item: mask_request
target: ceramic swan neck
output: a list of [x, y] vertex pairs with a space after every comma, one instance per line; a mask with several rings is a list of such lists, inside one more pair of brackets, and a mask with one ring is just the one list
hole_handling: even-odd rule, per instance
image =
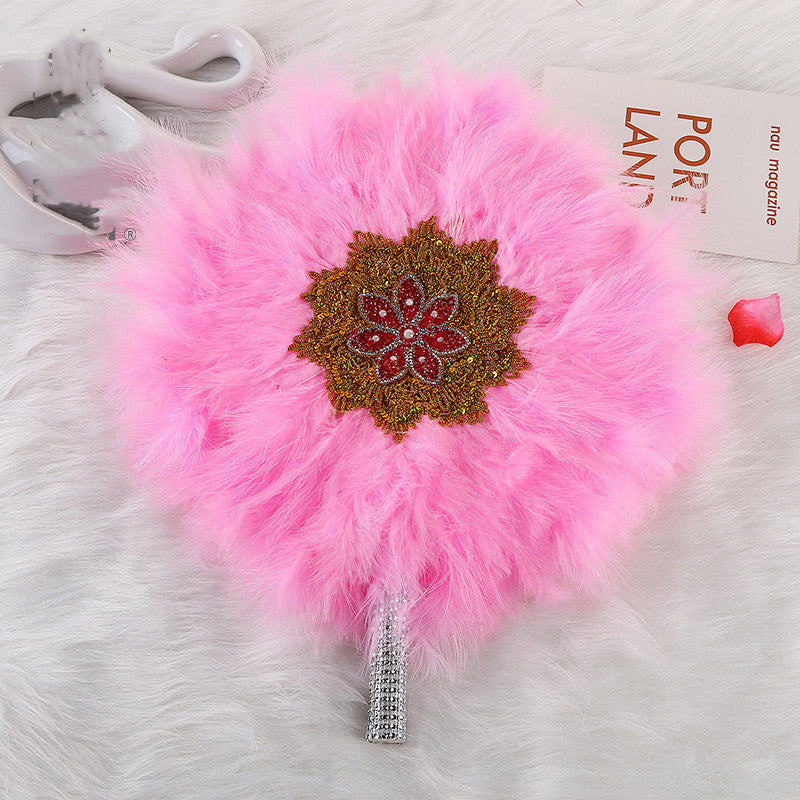
[[[257, 71], [261, 58], [261, 50], [255, 40], [242, 30], [224, 25], [202, 27], [191, 25], [180, 29], [176, 35], [173, 48], [162, 56], [138, 62], [125, 61], [110, 55], [105, 73], [106, 87], [115, 94], [188, 108], [214, 110], [227, 107], [241, 89], [258, 77]], [[192, 79], [183, 76], [218, 58], [232, 58], [238, 62], [239, 68], [233, 76], [223, 80], [206, 82]]]
[[[84, 35], [64, 37], [45, 58], [8, 58], [0, 60], [0, 241], [18, 248], [49, 253], [87, 252], [113, 233], [119, 220], [114, 201], [123, 178], [103, 166], [103, 155], [133, 153], [145, 140], [145, 135], [176, 139], [176, 135], [161, 127], [126, 102], [127, 97], [200, 110], [218, 110], [234, 106], [243, 99], [242, 91], [257, 84], [262, 72], [263, 54], [257, 42], [245, 32], [230, 25], [188, 25], [179, 29], [172, 48], [160, 57], [123, 60], [101, 41]], [[233, 58], [239, 69], [230, 78], [202, 82], [187, 75], [217, 58]], [[47, 116], [23, 113], [22, 106], [51, 95], [56, 112]], [[208, 150], [199, 144], [185, 142], [186, 146], [201, 151]]]
[[[138, 61], [124, 60], [113, 55], [108, 47], [92, 37], [67, 37], [56, 45], [48, 58], [35, 59], [17, 58], [7, 59], [0, 64], [0, 115], [7, 116], [21, 104], [54, 92], [68, 94], [85, 87], [88, 82], [100, 85], [120, 97], [130, 97], [184, 107], [208, 110], [225, 108], [234, 100], [237, 92], [257, 78], [258, 67], [261, 62], [261, 51], [257, 42], [244, 31], [228, 25], [186, 25], [178, 31], [172, 48], [162, 56]], [[236, 59], [240, 67], [232, 77], [218, 81], [199, 81], [183, 76], [215, 59], [224, 57]]]

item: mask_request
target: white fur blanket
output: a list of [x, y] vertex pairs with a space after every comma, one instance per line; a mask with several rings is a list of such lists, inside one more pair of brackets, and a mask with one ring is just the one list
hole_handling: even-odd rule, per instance
[[[731, 278], [730, 295], [720, 300], [716, 322], [719, 357], [732, 377], [731, 432], [703, 472], [688, 479], [657, 514], [609, 599], [592, 607], [535, 609], [507, 626], [458, 682], [418, 682], [411, 686], [409, 742], [396, 748], [363, 740], [366, 706], [355, 653], [344, 647], [316, 654], [290, 630], [265, 628], [234, 597], [216, 572], [187, 556], [172, 521], [131, 487], [113, 440], [113, 423], [101, 395], [98, 356], [104, 306], [93, 285], [103, 277], [95, 256], [48, 257], [0, 248], [0, 797], [10, 800], [149, 800], [378, 799], [527, 800], [792, 800], [800, 797], [800, 450], [797, 431], [800, 406], [800, 267], [710, 256]], [[247, 28], [280, 61], [309, 49], [375, 69], [385, 59], [412, 66], [418, 50], [438, 49], [465, 66], [509, 61], [537, 85], [547, 63], [799, 94], [800, 10], [795, 0], [436, 0], [269, 0], [94, 0], [7, 0], [0, 12], [0, 53], [38, 53], [74, 27], [156, 54], [167, 50], [178, 27], [189, 20], [226, 20]], [[735, 300], [780, 292], [787, 334], [776, 348], [733, 348], [725, 316]]]

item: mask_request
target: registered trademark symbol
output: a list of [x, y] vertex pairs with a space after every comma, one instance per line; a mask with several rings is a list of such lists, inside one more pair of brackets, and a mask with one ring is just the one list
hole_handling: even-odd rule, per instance
[[124, 231], [124, 238], [128, 241], [133, 241], [136, 237], [136, 231], [131, 228], [126, 228]]

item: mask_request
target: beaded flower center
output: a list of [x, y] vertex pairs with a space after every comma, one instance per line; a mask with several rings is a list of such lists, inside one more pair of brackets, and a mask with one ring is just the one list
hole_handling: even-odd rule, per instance
[[377, 426], [400, 441], [424, 414], [444, 425], [479, 423], [488, 411], [485, 388], [504, 384], [530, 366], [513, 340], [530, 315], [535, 298], [520, 290], [500, 285], [496, 241], [479, 240], [459, 245], [437, 227], [435, 217], [420, 223], [397, 243], [374, 233], [354, 232], [346, 264], [311, 274], [312, 284], [302, 296], [315, 312], [288, 349], [324, 368], [328, 395], [335, 410], [342, 413], [359, 408], [368, 409]]
[[442, 380], [443, 366], [440, 356], [457, 353], [469, 346], [470, 339], [457, 328], [447, 326], [458, 309], [458, 296], [454, 294], [439, 294], [426, 304], [424, 290], [421, 284], [413, 274], [408, 274], [398, 284], [394, 293], [394, 303], [382, 295], [364, 292], [359, 295], [358, 309], [364, 320], [374, 325], [355, 332], [347, 338], [347, 346], [357, 354], [377, 356], [375, 371], [378, 381], [383, 384], [397, 381], [408, 371], [424, 383], [436, 385]]

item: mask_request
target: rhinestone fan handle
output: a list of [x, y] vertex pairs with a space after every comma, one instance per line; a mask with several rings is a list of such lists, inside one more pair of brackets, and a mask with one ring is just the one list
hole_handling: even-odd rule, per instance
[[366, 737], [370, 742], [403, 743], [406, 737], [406, 685], [408, 661], [406, 642], [406, 622], [405, 615], [407, 600], [406, 595], [396, 594], [386, 597], [376, 618], [378, 628], [371, 659], [369, 693], [369, 716]]

